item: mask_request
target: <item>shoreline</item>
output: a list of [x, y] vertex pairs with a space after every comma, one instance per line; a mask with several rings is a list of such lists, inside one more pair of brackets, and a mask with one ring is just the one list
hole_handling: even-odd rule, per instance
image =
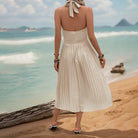
[[[126, 138], [131, 136], [132, 137], [137, 137], [138, 133], [138, 124], [137, 126], [138, 118], [138, 112], [137, 108], [138, 100], [138, 76], [134, 76], [127, 79], [125, 79], [118, 81], [110, 83], [109, 85], [111, 89], [113, 100], [114, 101], [112, 106], [106, 109], [100, 110], [99, 111], [85, 112], [83, 114], [81, 126], [82, 126], [82, 133], [79, 137], [87, 138], [92, 136], [95, 137], [104, 137], [108, 138], [112, 137], [116, 138], [116, 137], [120, 138], [124, 137]], [[69, 114], [59, 114], [58, 123], [59, 127], [57, 131], [53, 134], [48, 128], [49, 125], [51, 120], [51, 117], [36, 121], [28, 123], [17, 125], [12, 127], [6, 128], [0, 130], [0, 136], [8, 138], [14, 137], [31, 138], [39, 137], [44, 138], [48, 137], [49, 138], [54, 138], [58, 137], [62, 138], [66, 137], [73, 138], [77, 138], [77, 137], [73, 132], [74, 125], [76, 117], [76, 115], [71, 113], [67, 113]]]
[[[136, 71], [125, 75], [124, 77], [123, 75], [120, 77], [118, 77], [113, 80], [108, 82], [107, 80], [108, 85], [112, 84], [111, 83], [119, 82], [118, 81], [124, 80], [138, 76], [138, 72]], [[28, 108], [39, 105], [38, 103], [37, 105], [33, 105], [25, 108], [23, 108], [9, 112], [0, 112], [0, 115], [14, 112]], [[52, 100], [45, 103], [41, 103], [43, 104], [46, 104], [52, 101]], [[54, 100], [54, 99], [53, 98], [53, 100]]]
[[[127, 73], [124, 77], [123, 75], [114, 79], [114, 80], [108, 82], [107, 80], [108, 85], [111, 85], [109, 84], [117, 82], [123, 80], [124, 80], [138, 76], [138, 72], [136, 71], [128, 74]], [[23, 108], [9, 112], [0, 112], [0, 115], [3, 114], [11, 113], [14, 112], [28, 108], [39, 105], [38, 103], [37, 105], [33, 105], [25, 108]], [[46, 104], [52, 101], [52, 100], [45, 103], [41, 103], [43, 104]], [[54, 100], [54, 99], [53, 98], [53, 100]]]
[[134, 70], [136, 71], [133, 71], [129, 73], [124, 75], [124, 73], [122, 76], [114, 78], [114, 79], [109, 81], [108, 84], [113, 83], [118, 81], [127, 79], [138, 76], [138, 70]]

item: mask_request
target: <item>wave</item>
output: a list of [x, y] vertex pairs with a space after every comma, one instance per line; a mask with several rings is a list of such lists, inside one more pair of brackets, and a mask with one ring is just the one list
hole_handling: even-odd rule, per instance
[[138, 32], [132, 31], [123, 31], [117, 32], [114, 31], [110, 32], [96, 32], [95, 34], [97, 39], [98, 38], [103, 38], [117, 36], [123, 36], [130, 35], [128, 36], [134, 35], [138, 35]]
[[132, 71], [127, 72], [123, 75], [119, 74], [117, 75], [116, 73], [116, 77], [114, 74], [114, 77], [107, 78], [107, 82], [108, 84], [114, 82], [118, 81], [129, 78], [133, 77], [138, 76], [138, 70], [137, 69]]
[[9, 40], [5, 39], [7, 40], [2, 40], [1, 38], [0, 42], [0, 45], [20, 45], [33, 44], [43, 42], [50, 42], [54, 41], [54, 37], [45, 37], [43, 38], [37, 38], [29, 39], [15, 40]]
[[[13, 40], [5, 39], [7, 40], [1, 39], [0, 40], [0, 45], [21, 45], [34, 44], [42, 42], [53, 42], [54, 40], [54, 36], [52, 36], [50, 37], [37, 38], [29, 39]], [[117, 32], [113, 31], [111, 32], [95, 32], [96, 38], [103, 38], [117, 36], [133, 35], [138, 35], [138, 32], [132, 31], [123, 31]], [[62, 38], [63, 40], [63, 37]]]
[[17, 54], [7, 55], [0, 56], [0, 62], [3, 62], [5, 64], [30, 64], [35, 63], [35, 60], [39, 58], [32, 52], [28, 52], [26, 53], [21, 53]]

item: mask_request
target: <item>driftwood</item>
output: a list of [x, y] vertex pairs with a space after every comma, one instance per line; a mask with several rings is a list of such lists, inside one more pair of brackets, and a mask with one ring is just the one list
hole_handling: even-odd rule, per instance
[[123, 74], [125, 72], [124, 63], [120, 63], [120, 64], [113, 67], [111, 71], [111, 73], [119, 73]]
[[[50, 117], [53, 115], [53, 112], [55, 101], [54, 99], [53, 101], [51, 101], [45, 104], [41, 104], [34, 106], [23, 109], [9, 113], [4, 113], [0, 114], [0, 129], [3, 128], [9, 127], [24, 123], [31, 122], [42, 119]], [[73, 112], [67, 111], [65, 110], [61, 110], [60, 114], [63, 113], [75, 113]]]

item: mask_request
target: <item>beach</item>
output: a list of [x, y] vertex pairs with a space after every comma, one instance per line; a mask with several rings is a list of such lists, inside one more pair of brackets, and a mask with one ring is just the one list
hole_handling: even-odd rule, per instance
[[[86, 16], [86, 12], [81, 15], [77, 15], [75, 21], [71, 23], [72, 29], [67, 28], [71, 19], [64, 18], [65, 14], [61, 7], [66, 5], [64, 1], [40, 0], [1, 0], [0, 7], [1, 10], [0, 15], [1, 20], [0, 25], [0, 138], [138, 138], [138, 20], [137, 16], [138, 10], [138, 0], [127, 0], [123, 1], [107, 0], [102, 1], [98, 0], [89, 0], [83, 3], [75, 0], [79, 5], [73, 5], [74, 11], [79, 10], [74, 14], [81, 13], [81, 5], [92, 8], [90, 20], [90, 14]], [[85, 106], [93, 108], [95, 104], [97, 108], [99, 103], [106, 106], [106, 101], [110, 100], [109, 105], [103, 108], [83, 113], [81, 121], [81, 134], [77, 136], [74, 132], [76, 120], [76, 113], [70, 110], [61, 110], [58, 119], [58, 129], [54, 132], [49, 129], [56, 103], [56, 99], [60, 99], [59, 101], [65, 106], [68, 100], [70, 107], [76, 103], [83, 107], [84, 105], [83, 99], [85, 99]], [[54, 64], [56, 50], [58, 54], [59, 61], [62, 57], [66, 60], [63, 68], [61, 80], [58, 78], [59, 74], [56, 70]], [[68, 66], [67, 57], [73, 64], [78, 59], [79, 67], [84, 64], [84, 69], [81, 68], [76, 72], [80, 72], [80, 76], [76, 77], [83, 87], [81, 92], [75, 82], [76, 79], [74, 71], [78, 68], [76, 67]], [[105, 61], [104, 68], [100, 68], [106, 78], [102, 78], [99, 74], [95, 63], [99, 56], [99, 51], [104, 55]], [[56, 29], [57, 20], [61, 30], [58, 36], [61, 40], [57, 47]], [[79, 25], [85, 27], [87, 32], [84, 38], [80, 33]], [[82, 46], [81, 41], [87, 37], [90, 44], [88, 48], [85, 44]], [[90, 40], [90, 27], [97, 41]], [[60, 23], [56, 18], [56, 8], [60, 13]], [[65, 42], [69, 43], [70, 38], [74, 39], [72, 45], [65, 46]], [[107, 92], [106, 87], [101, 87], [105, 80], [109, 86]], [[65, 86], [64, 88], [58, 88], [58, 81]], [[91, 62], [86, 70], [85, 61]], [[66, 31], [70, 32], [72, 37], [67, 37]], [[77, 35], [73, 35], [78, 30], [78, 46], [77, 43]], [[110, 86], [112, 99], [108, 96], [110, 92], [109, 88]], [[82, 22], [82, 19], [86, 19], [86, 23]], [[63, 97], [69, 96], [66, 101]], [[88, 78], [82, 77], [87, 74]], [[90, 87], [92, 92], [87, 91]], [[80, 81], [80, 77], [85, 81]], [[57, 107], [61, 107], [57, 102]], [[71, 11], [70, 6], [68, 15]], [[73, 53], [78, 55], [74, 57]], [[67, 78], [72, 79], [70, 82]], [[59, 89], [60, 95], [57, 94]], [[85, 50], [85, 53], [80, 54]], [[98, 83], [98, 86], [93, 85]], [[64, 75], [69, 73], [71, 75]], [[68, 85], [72, 87], [67, 88]], [[81, 98], [77, 97], [83, 95]], [[99, 84], [100, 78], [102, 79]], [[90, 84], [86, 82], [92, 82]], [[78, 95], [76, 98], [74, 95]], [[61, 99], [64, 99], [62, 103]], [[101, 102], [95, 102], [99, 100]], [[76, 53], [76, 48], [78, 49]]]
[[110, 83], [109, 86], [110, 86], [113, 100], [113, 104], [111, 107], [101, 110], [89, 112], [84, 112], [82, 118], [81, 125], [82, 131], [80, 135], [77, 135], [73, 133], [73, 132], [76, 116], [77, 115], [69, 113], [67, 114], [59, 114], [58, 119], [58, 128], [55, 132], [51, 132], [48, 128], [52, 117], [29, 123], [22, 124], [7, 128], [1, 129], [0, 130], [0, 138], [136, 138], [138, 135], [138, 107], [137, 109], [138, 101], [138, 75], [133, 77], [125, 79]]

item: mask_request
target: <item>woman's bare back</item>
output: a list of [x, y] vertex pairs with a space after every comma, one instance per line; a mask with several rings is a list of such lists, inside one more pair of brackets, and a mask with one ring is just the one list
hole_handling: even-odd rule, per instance
[[77, 10], [79, 10], [79, 14], [74, 13], [74, 18], [70, 17], [69, 14], [69, 8], [64, 6], [60, 7], [60, 15], [62, 27], [64, 30], [73, 31], [77, 31], [82, 29], [86, 27], [87, 26], [86, 17], [88, 11], [88, 7], [81, 5], [81, 7]]

